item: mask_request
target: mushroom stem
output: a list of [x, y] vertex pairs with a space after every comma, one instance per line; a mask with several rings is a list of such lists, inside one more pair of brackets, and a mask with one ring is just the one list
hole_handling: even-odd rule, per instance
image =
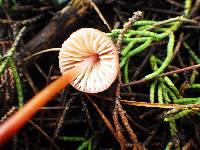
[[4, 143], [5, 142], [16, 133], [19, 129], [23, 127], [26, 122], [43, 106], [54, 96], [60, 91], [65, 88], [65, 86], [71, 82], [83, 71], [90, 65], [94, 63], [98, 60], [98, 56], [97, 55], [93, 55], [89, 57], [85, 59], [85, 60], [75, 67], [71, 69], [65, 74], [60, 77], [60, 78], [53, 82], [45, 88], [35, 96], [31, 99], [24, 105], [22, 109], [19, 110], [13, 115], [0, 125], [0, 145]]

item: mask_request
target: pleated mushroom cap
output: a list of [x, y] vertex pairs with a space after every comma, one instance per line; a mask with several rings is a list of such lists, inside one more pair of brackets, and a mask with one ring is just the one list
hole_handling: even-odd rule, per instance
[[71, 34], [69, 38], [62, 44], [62, 47], [59, 53], [59, 66], [62, 74], [64, 74], [70, 69], [74, 67], [84, 60], [84, 59], [93, 55], [97, 55], [97, 61], [89, 66], [87, 69], [82, 71], [81, 73], [71, 84], [73, 87], [80, 91], [88, 93], [96, 93], [101, 92], [109, 88], [116, 78], [118, 73], [119, 63], [118, 57], [118, 53], [115, 46], [110, 38], [106, 36], [106, 34], [96, 29], [90, 28], [82, 28]]

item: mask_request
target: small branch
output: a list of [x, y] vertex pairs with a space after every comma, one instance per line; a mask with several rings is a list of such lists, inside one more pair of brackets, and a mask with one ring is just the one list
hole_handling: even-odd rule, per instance
[[175, 57], [175, 56], [178, 52], [179, 51], [181, 46], [184, 39], [184, 32], [181, 32], [177, 43], [174, 49], [174, 53], [173, 57]]
[[48, 49], [42, 50], [31, 55], [24, 58], [23, 61], [27, 61], [33, 58], [34, 57], [44, 53], [51, 52], [59, 52], [60, 50], [60, 48], [52, 48]]
[[18, 45], [27, 27], [25, 25], [18, 33], [17, 37], [16, 37], [14, 42], [12, 46], [9, 50], [8, 52], [4, 57], [4, 58], [8, 57], [12, 57], [14, 54], [16, 50], [16, 48]]
[[99, 114], [103, 120], [104, 122], [112, 133], [119, 143], [120, 143], [120, 140], [116, 134], [115, 130], [110, 122], [100, 109], [97, 105], [98, 104], [95, 104], [93, 100], [90, 98], [88, 94], [85, 94], [85, 95], [87, 98], [92, 104], [95, 108], [96, 110]]
[[[178, 74], [179, 73], [188, 71], [198, 68], [200, 68], [200, 64], [196, 64], [198, 65], [194, 65], [180, 69], [175, 70], [161, 74], [154, 78], [156, 78], [156, 79], [160, 77], [166, 76], [174, 74]], [[139, 85], [144, 83], [147, 82], [146, 80], [142, 79], [135, 81], [125, 84], [121, 84], [122, 88], [124, 86]]]
[[107, 22], [105, 18], [102, 14], [98, 7], [96, 5], [93, 1], [94, 0], [88, 0], [97, 13], [103, 22], [107, 27], [109, 30], [110, 32], [112, 30], [108, 23]]
[[113, 111], [113, 117], [112, 115], [113, 119], [113, 120], [116, 130], [116, 135], [117, 135], [119, 139], [119, 143], [121, 148], [121, 150], [125, 150], [126, 148], [126, 144], [127, 142], [122, 132], [122, 130], [121, 126], [119, 122], [118, 111], [117, 107], [115, 107]]
[[71, 104], [74, 100], [76, 98], [72, 97], [69, 101], [66, 102], [65, 107], [62, 113], [62, 115], [61, 115], [57, 124], [57, 128], [55, 129], [53, 137], [53, 141], [55, 141], [56, 137], [57, 138], [61, 128], [62, 128], [63, 123], [67, 112], [69, 109]]
[[170, 75], [174, 74], [178, 74], [179, 73], [188, 71], [198, 68], [200, 68], [200, 64], [196, 64], [198, 65], [194, 65], [180, 69], [179, 69], [172, 71], [164, 73], [158, 76], [157, 78]]
[[133, 131], [130, 125], [129, 126], [128, 118], [127, 120], [125, 113], [126, 115], [126, 113], [125, 109], [124, 111], [120, 103], [120, 101], [117, 102], [119, 103], [115, 105], [118, 105], [117, 110], [118, 108], [118, 112], [125, 127], [133, 143], [138, 143], [137, 137], [135, 133]]
[[60, 150], [60, 149], [53, 141], [47, 134], [47, 133], [42, 130], [39, 126], [30, 120], [29, 119], [29, 123], [33, 125], [33, 127], [34, 127], [38, 130], [39, 130], [42, 135], [49, 141], [56, 150]]
[[153, 108], [157, 108], [172, 109], [172, 108], [179, 109], [186, 109], [186, 108], [194, 110], [200, 110], [200, 104], [190, 104], [186, 105], [174, 104], [168, 104], [152, 103], [143, 102], [131, 101], [125, 100], [121, 100], [119, 101], [123, 104], [126, 104], [132, 106], [146, 107]]
[[120, 51], [122, 42], [123, 40], [124, 34], [129, 30], [133, 23], [139, 19], [141, 16], [142, 18], [143, 13], [140, 11], [136, 11], [138, 12], [134, 12], [132, 17], [131, 19], [130, 17], [128, 22], [124, 24], [123, 28], [120, 32], [120, 34], [118, 38], [116, 46], [118, 51]]

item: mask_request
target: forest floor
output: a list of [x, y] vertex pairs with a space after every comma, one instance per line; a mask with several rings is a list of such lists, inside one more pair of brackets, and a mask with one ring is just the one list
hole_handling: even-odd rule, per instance
[[[37, 0], [33, 1], [11, 0], [0, 1], [0, 108], [0, 124], [8, 119], [11, 115], [25, 104], [28, 100], [61, 75], [58, 63], [58, 50], [53, 48], [59, 48], [66, 39], [75, 31], [81, 28], [94, 28], [106, 33], [114, 42], [119, 44], [120, 74], [111, 87], [103, 92], [95, 94], [89, 94], [78, 91], [70, 85], [53, 98], [46, 106], [40, 108], [36, 115], [27, 122], [25, 126], [0, 148], [7, 150], [11, 149], [15, 150], [50, 149], [106, 150], [129, 149], [140, 150], [145, 149], [154, 150], [173, 150], [198, 150], [200, 146], [200, 78], [199, 70], [200, 66], [200, 0], [98, 0], [73, 0], [69, 1], [59, 0]], [[138, 11], [143, 13], [137, 16]]]

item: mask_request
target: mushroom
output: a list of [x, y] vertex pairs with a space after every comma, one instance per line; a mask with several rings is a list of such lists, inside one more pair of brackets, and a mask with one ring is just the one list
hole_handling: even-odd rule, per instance
[[109, 88], [116, 78], [118, 71], [118, 58], [117, 51], [112, 41], [102, 32], [96, 29], [90, 28], [82, 28], [72, 34], [69, 39], [66, 40], [63, 44], [59, 54], [59, 66], [62, 74], [66, 73], [72, 68], [89, 56], [96, 56], [98, 60], [95, 63], [91, 64], [82, 72], [78, 76], [71, 84], [75, 88], [80, 91], [88, 93], [96, 93], [101, 92]]
[[118, 57], [118, 53], [111, 39], [106, 36], [106, 34], [96, 29], [90, 28], [82, 28], [71, 34], [70, 36], [63, 44], [59, 54], [59, 65], [62, 75], [60, 78], [53, 82], [31, 99], [19, 110], [13, 115], [0, 125], [0, 144], [2, 144], [6, 141], [20, 129], [32, 116], [54, 96], [68, 84], [71, 83], [72, 86], [78, 90], [89, 93], [96, 93], [101, 92], [109, 88], [116, 78], [118, 73], [119, 63]]

